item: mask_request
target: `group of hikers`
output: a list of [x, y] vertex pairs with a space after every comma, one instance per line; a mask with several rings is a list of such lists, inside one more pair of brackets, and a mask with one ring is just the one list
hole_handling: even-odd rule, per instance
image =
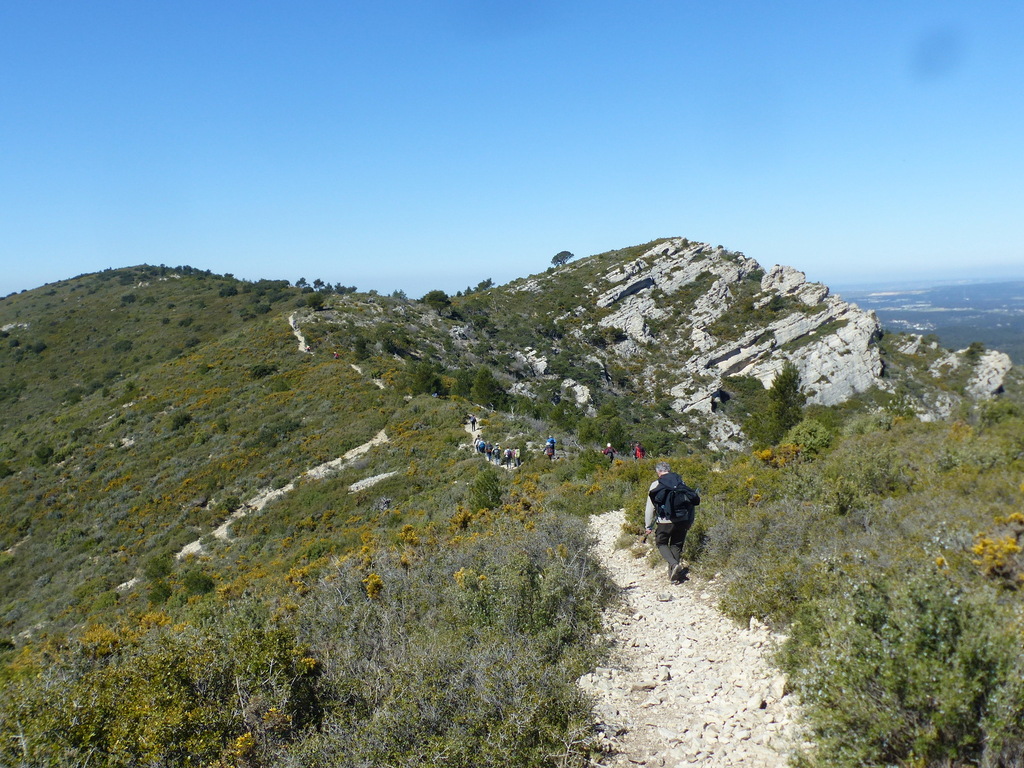
[[478, 453], [485, 455], [487, 460], [497, 465], [511, 467], [517, 467], [521, 465], [521, 452], [519, 448], [506, 447], [504, 448], [497, 444], [492, 444], [481, 439], [476, 442], [475, 446]]
[[[629, 454], [636, 460], [643, 460], [646, 456], [646, 450], [641, 442], [635, 441], [630, 444], [630, 449]], [[609, 442], [601, 453], [608, 457], [610, 463], [614, 463], [615, 458], [620, 454]]]
[[[699, 492], [689, 487], [677, 473], [671, 471], [670, 465], [664, 461], [658, 461], [655, 465], [657, 479], [652, 482], [648, 490], [644, 517], [645, 539], [653, 533], [655, 545], [668, 567], [669, 582], [678, 583], [685, 581], [689, 565], [682, 558], [682, 552], [687, 534], [694, 521], [696, 506], [700, 504]], [[478, 420], [475, 415], [470, 415], [468, 421], [475, 438], [474, 449], [495, 464], [508, 467], [518, 467], [521, 463], [521, 449], [492, 444], [476, 437]], [[646, 451], [641, 442], [635, 441], [630, 444], [630, 455], [636, 460], [646, 459]], [[549, 436], [544, 445], [543, 452], [550, 460], [554, 460], [557, 441], [553, 436]], [[618, 453], [609, 442], [602, 451], [613, 463]]]

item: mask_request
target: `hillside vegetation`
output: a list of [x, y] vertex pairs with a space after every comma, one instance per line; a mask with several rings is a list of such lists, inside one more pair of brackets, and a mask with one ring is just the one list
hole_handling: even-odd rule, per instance
[[[0, 763], [12, 765], [466, 765], [585, 765], [592, 745], [589, 706], [573, 682], [601, 659], [600, 612], [615, 597], [586, 545], [586, 517], [625, 505], [635, 535], [655, 458], [668, 457], [704, 498], [688, 551], [696, 572], [722, 573], [729, 585], [723, 608], [742, 622], [755, 615], [789, 634], [781, 659], [807, 708], [813, 765], [1019, 765], [1024, 757], [1024, 664], [1020, 588], [1024, 580], [1024, 402], [1018, 370], [1009, 372], [1001, 397], [976, 403], [962, 395], [971, 368], [960, 366], [942, 381], [930, 372], [944, 352], [897, 336], [878, 341], [889, 380], [838, 405], [808, 404], [807, 385], [791, 365], [769, 390], [751, 376], [727, 377], [728, 395], [703, 417], [680, 411], [658, 344], [634, 345], [624, 330], [599, 324], [608, 309], [583, 298], [608, 270], [641, 258], [657, 243], [578, 261], [518, 283], [413, 301], [400, 296], [317, 292], [274, 281], [248, 283], [187, 268], [139, 267], [84, 276], [0, 300], [0, 419], [0, 619], [8, 639], [1, 649]], [[710, 320], [707, 334], [738, 339], [768, 316], [805, 310], [742, 279], [729, 299], [747, 312]], [[486, 440], [520, 448], [525, 460], [514, 472], [493, 467], [471, 449], [463, 420], [477, 414]], [[757, 450], [708, 449], [716, 418], [741, 423]], [[714, 281], [701, 277], [671, 297], [671, 312], [686, 318]], [[609, 441], [623, 453], [635, 439], [647, 445], [650, 459], [610, 462], [596, 450]], [[941, 394], [951, 416], [923, 423], [911, 415]], [[556, 462], [538, 452], [549, 433], [560, 439]], [[212, 533], [236, 512], [227, 534]]]

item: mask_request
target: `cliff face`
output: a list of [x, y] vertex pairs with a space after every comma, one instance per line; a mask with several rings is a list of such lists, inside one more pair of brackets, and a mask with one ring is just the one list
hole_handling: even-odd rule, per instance
[[[787, 359], [796, 364], [810, 402], [832, 406], [882, 383], [882, 361], [876, 343], [882, 332], [876, 317], [830, 294], [827, 286], [807, 282], [803, 273], [789, 267], [775, 266], [765, 272], [755, 260], [706, 245], [671, 240], [660, 244], [627, 266], [610, 270], [602, 278], [613, 286], [597, 295], [596, 306], [612, 310], [598, 322], [603, 326], [621, 328], [628, 338], [616, 350], [625, 357], [636, 356], [645, 345], [670, 346], [677, 352], [673, 361], [665, 364], [653, 358], [647, 373], [671, 378], [670, 390], [676, 410], [711, 412], [714, 394], [723, 387], [723, 376], [752, 376], [768, 387]], [[687, 309], [685, 294], [694, 287], [701, 288]], [[661, 328], [659, 333], [652, 332], [652, 324]]]
[[[616, 365], [633, 372], [632, 393], [652, 401], [667, 398], [673, 410], [703, 424], [713, 442], [722, 447], [739, 447], [743, 435], [716, 405], [731, 398], [732, 377], [752, 377], [768, 388], [787, 360], [797, 367], [808, 404], [836, 405], [874, 389], [890, 397], [909, 388], [922, 393], [910, 408], [924, 419], [943, 417], [964, 397], [979, 399], [999, 391], [1010, 363], [1003, 353], [947, 352], [916, 337], [900, 336], [902, 349], [897, 361], [882, 348], [883, 331], [876, 316], [830, 293], [827, 286], [807, 281], [804, 273], [785, 265], [762, 269], [755, 260], [723, 248], [677, 239], [664, 240], [622, 258], [578, 264], [522, 283], [512, 290], [542, 296], [560, 280], [578, 280], [577, 306], [554, 319], [567, 333], [561, 344], [519, 355], [528, 379], [515, 384], [518, 393], [530, 393], [530, 380], [556, 378], [547, 358], [558, 359], [572, 340], [582, 347], [599, 337], [609, 341], [603, 349], [591, 349], [584, 358], [601, 370], [604, 381], [611, 382], [608, 370]], [[562, 380], [562, 394], [583, 406], [590, 401], [590, 390], [582, 393], [576, 380]], [[959, 370], [953, 382], [947, 374]]]

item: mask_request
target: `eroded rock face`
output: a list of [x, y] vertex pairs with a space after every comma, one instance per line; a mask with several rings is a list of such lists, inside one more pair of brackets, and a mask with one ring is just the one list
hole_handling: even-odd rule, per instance
[[513, 355], [515, 359], [535, 376], [542, 376], [546, 374], [548, 369], [548, 360], [532, 348], [527, 347], [522, 351], [515, 351]]
[[966, 392], [975, 399], [987, 399], [1003, 391], [1004, 378], [1012, 366], [1012, 361], [1007, 354], [994, 350], [988, 350], [983, 353], [977, 363], [973, 374], [966, 388]]
[[[767, 389], [788, 360], [796, 366], [808, 404], [836, 405], [875, 388], [896, 394], [898, 379], [886, 369], [879, 343], [883, 332], [877, 317], [831, 293], [826, 285], [807, 281], [804, 272], [779, 264], [765, 271], [754, 259], [721, 248], [674, 238], [663, 241], [632, 260], [609, 267], [579, 290], [579, 305], [554, 320], [567, 328], [567, 337], [586, 344], [593, 338], [618, 339], [601, 345], [600, 357], [588, 354], [583, 360], [596, 364], [603, 386], [616, 387], [609, 369], [628, 370], [637, 391], [658, 399], [667, 395], [672, 408], [702, 430], [714, 447], [733, 448], [743, 443], [740, 427], [726, 420], [718, 404], [728, 397], [728, 377], [754, 377]], [[991, 351], [970, 362], [965, 352], [946, 352], [933, 342], [914, 336], [894, 340], [894, 351], [917, 359], [897, 366], [896, 375], [918, 376], [926, 367], [936, 385], [906, 404], [922, 418], [941, 418], [952, 412], [963, 397], [984, 398], [999, 392], [1012, 361], [1004, 353]], [[516, 365], [536, 377], [551, 370], [529, 350], [517, 356]], [[575, 382], [565, 380], [561, 393], [593, 411], [591, 392], [578, 391]], [[948, 394], [950, 381], [960, 381], [959, 393]]]
[[[670, 388], [676, 410], [712, 413], [711, 393], [721, 387], [723, 376], [755, 376], [768, 388], [787, 358], [797, 366], [809, 402], [832, 405], [880, 384], [883, 367], [875, 342], [882, 332], [876, 317], [830, 294], [827, 286], [807, 282], [805, 274], [787, 266], [774, 266], [760, 277], [760, 293], [752, 300], [753, 309], [762, 309], [786, 298], [797, 299], [802, 307], [766, 324], [751, 325], [735, 340], [720, 340], [712, 331], [713, 323], [735, 310], [739, 283], [755, 275], [761, 268], [754, 260], [705, 245], [676, 240], [664, 242], [630, 264], [612, 269], [603, 278], [613, 286], [597, 295], [597, 306], [614, 310], [599, 321], [602, 326], [620, 328], [633, 344], [616, 351], [630, 357], [643, 342], [682, 340], [690, 351], [667, 371], [678, 382]], [[678, 293], [699, 288], [686, 317], [678, 317]], [[651, 325], [676, 320], [658, 336], [651, 331]]]

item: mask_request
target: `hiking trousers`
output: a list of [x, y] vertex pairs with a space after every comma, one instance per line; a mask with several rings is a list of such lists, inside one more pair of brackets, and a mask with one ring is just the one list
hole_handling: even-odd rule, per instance
[[683, 547], [687, 533], [692, 523], [684, 522], [657, 522], [655, 529], [655, 543], [660, 553], [667, 564], [670, 577], [680, 561]]

